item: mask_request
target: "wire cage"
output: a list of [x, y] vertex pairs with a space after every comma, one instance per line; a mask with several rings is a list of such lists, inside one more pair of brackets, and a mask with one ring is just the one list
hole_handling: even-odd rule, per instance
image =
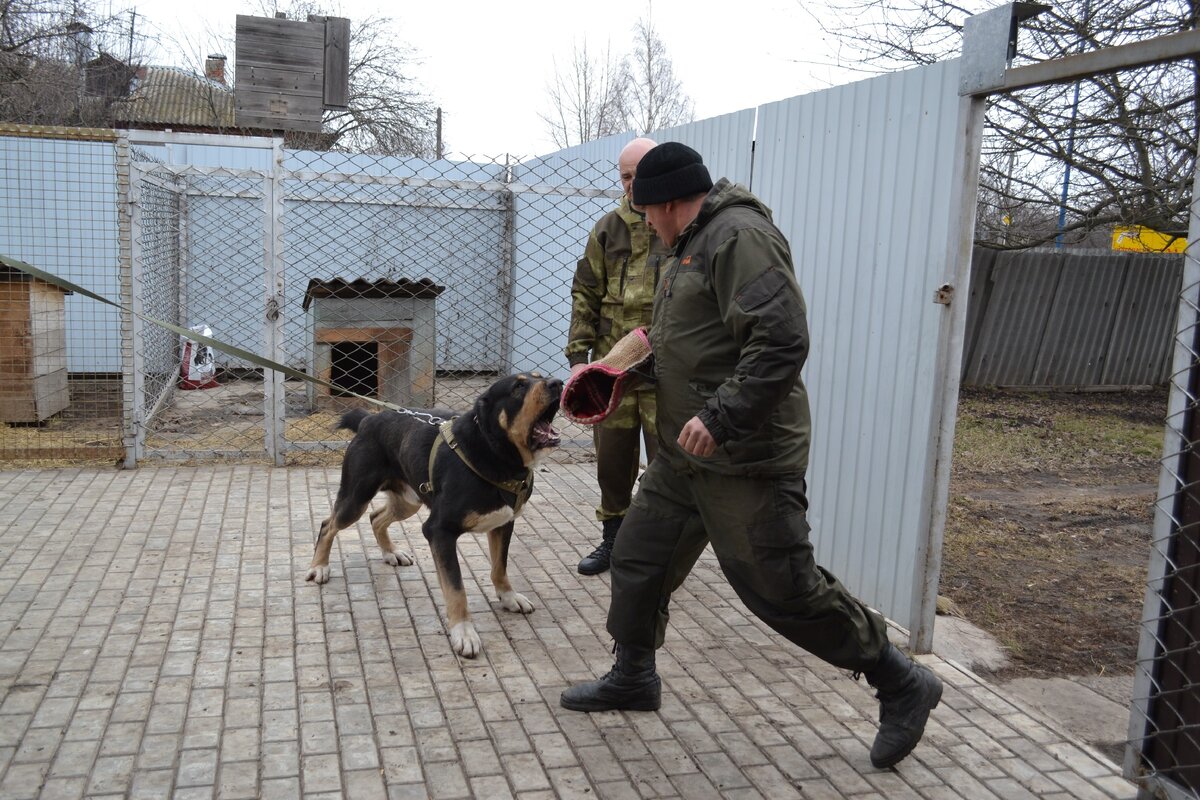
[[[350, 405], [377, 402], [464, 410], [496, 376], [525, 369], [566, 377], [565, 343], [571, 310], [570, 285], [590, 227], [621, 196], [613, 165], [566, 159], [436, 160], [283, 149], [280, 140], [239, 137], [107, 132], [96, 141], [49, 138], [44, 131], [11, 131], [0, 140], [15, 168], [2, 179], [21, 214], [4, 220], [6, 253], [85, 287], [131, 310], [128, 314], [84, 297], [67, 296], [65, 324], [70, 407], [33, 426], [5, 429], [0, 454], [4, 460], [47, 458], [47, 463], [123, 459], [127, 467], [149, 460], [264, 460], [278, 464], [335, 461], [349, 436], [336, 428], [340, 412]], [[311, 283], [343, 281], [341, 303], [357, 305], [359, 319], [319, 330], [306, 300]], [[414, 316], [375, 296], [382, 285], [438, 286], [435, 297], [404, 300], [426, 305]], [[568, 435], [564, 454], [591, 446], [586, 429]], [[237, 349], [212, 349], [188, 337], [190, 329]], [[338, 403], [305, 376], [334, 379]], [[199, 355], [206, 359], [202, 379], [188, 373]]]
[[[10, 275], [0, 291], [0, 380], [4, 385], [4, 418], [0, 426], [0, 460], [32, 466], [95, 461], [111, 463], [124, 456], [123, 412], [130, 400], [123, 376], [122, 318], [116, 309], [38, 281]], [[5, 214], [0, 215], [0, 254], [30, 263], [86, 289], [115, 298], [121, 297], [124, 273], [119, 236], [120, 145], [114, 131], [47, 128], [32, 133], [18, 129], [0, 130], [0, 196], [4, 197]]]

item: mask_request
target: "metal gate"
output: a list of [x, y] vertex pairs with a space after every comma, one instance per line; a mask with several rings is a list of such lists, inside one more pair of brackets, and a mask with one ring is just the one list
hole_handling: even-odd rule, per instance
[[[129, 148], [130, 272], [128, 287], [132, 346], [126, 375], [131, 376], [133, 402], [127, 410], [128, 465], [147, 458], [178, 458], [267, 454], [267, 435], [274, 431], [271, 377], [249, 363], [224, 355], [208, 364], [202, 359], [213, 355], [149, 320], [159, 320], [183, 327], [207, 325], [218, 339], [269, 358], [274, 353], [265, 316], [268, 287], [273, 287], [273, 179], [267, 170], [172, 166], [163, 162], [151, 149], [134, 144]], [[212, 380], [188, 382], [187, 368], [195, 375], [211, 373]]]

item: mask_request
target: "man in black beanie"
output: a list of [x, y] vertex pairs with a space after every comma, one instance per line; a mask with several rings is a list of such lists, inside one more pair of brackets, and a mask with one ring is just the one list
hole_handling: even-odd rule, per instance
[[770, 211], [748, 191], [723, 179], [714, 186], [698, 152], [684, 145], [668, 141], [644, 155], [632, 185], [633, 202], [645, 208], [647, 220], [673, 252], [655, 293], [651, 332], [657, 382], [659, 452], [645, 472], [612, 554], [608, 629], [616, 643], [616, 665], [603, 678], [564, 690], [560, 704], [575, 711], [654, 710], [661, 705], [661, 682], [655, 670], [655, 650], [663, 644], [671, 597], [710, 541], [725, 576], [747, 608], [785, 638], [835, 666], [865, 675], [881, 703], [880, 727], [869, 756], [877, 768], [891, 767], [913, 751], [942, 692], [941, 680], [888, 643], [884, 619], [850, 594], [833, 575], [815, 563], [809, 535], [805, 478], [811, 430], [807, 394], [799, 373], [808, 353], [806, 311], [784, 235], [772, 224]]

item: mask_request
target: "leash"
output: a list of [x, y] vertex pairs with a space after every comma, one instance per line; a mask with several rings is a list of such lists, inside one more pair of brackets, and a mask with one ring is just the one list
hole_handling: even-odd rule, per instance
[[0, 254], [0, 265], [19, 271], [70, 292], [76, 293], [131, 314], [145, 321], [173, 332], [187, 339], [210, 346], [225, 353], [265, 368], [282, 373], [288, 377], [314, 384], [349, 395], [379, 407], [416, 417], [429, 424], [440, 425], [446, 420], [421, 412], [417, 412], [374, 398], [355, 393], [309, 374], [216, 339], [133, 310], [60, 277], [39, 269], [29, 264]]
[[439, 431], [431, 447], [428, 464], [428, 480], [417, 488], [420, 492], [432, 494], [435, 492], [433, 481], [433, 472], [440, 440], [445, 442], [452, 452], [473, 472], [484, 481], [508, 493], [515, 495], [513, 510], [514, 517], [518, 514], [531, 495], [534, 481], [534, 471], [527, 468], [523, 478], [496, 482], [484, 475], [476, 468], [462, 451], [452, 432], [453, 419], [441, 423]]

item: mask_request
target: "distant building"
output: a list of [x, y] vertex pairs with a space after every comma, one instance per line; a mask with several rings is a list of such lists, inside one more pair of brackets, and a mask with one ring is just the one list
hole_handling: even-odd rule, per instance
[[[113, 102], [113, 119], [115, 127], [158, 130], [170, 128], [174, 131], [244, 133], [235, 127], [235, 106], [233, 89], [225, 83], [225, 55], [210, 55], [206, 62], [206, 74], [202, 76], [181, 68], [157, 66], [137, 66], [126, 96]], [[104, 79], [89, 72], [88, 86], [104, 84]], [[98, 66], [100, 58], [87, 66]]]

